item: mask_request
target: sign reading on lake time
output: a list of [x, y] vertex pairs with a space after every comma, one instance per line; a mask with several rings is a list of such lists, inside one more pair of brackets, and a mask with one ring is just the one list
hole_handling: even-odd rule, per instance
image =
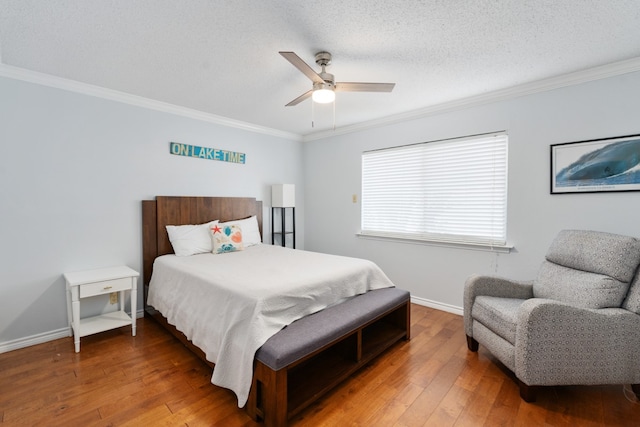
[[246, 154], [242, 153], [223, 150], [212, 148], [202, 147], [196, 146], [173, 142], [170, 142], [170, 153], [175, 155], [221, 161], [244, 164], [245, 162]]

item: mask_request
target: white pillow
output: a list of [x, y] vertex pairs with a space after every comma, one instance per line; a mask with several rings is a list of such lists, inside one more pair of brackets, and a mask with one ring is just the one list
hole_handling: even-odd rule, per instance
[[188, 256], [201, 253], [211, 252], [213, 248], [210, 231], [210, 227], [218, 223], [218, 219], [208, 223], [195, 225], [184, 225], [176, 226], [167, 224], [166, 228], [170, 241], [174, 250], [175, 255], [180, 256]]
[[256, 216], [255, 215], [248, 218], [239, 220], [235, 220], [226, 222], [221, 222], [220, 225], [239, 225], [242, 231], [242, 238], [244, 247], [247, 247], [262, 243], [262, 239], [260, 233]]

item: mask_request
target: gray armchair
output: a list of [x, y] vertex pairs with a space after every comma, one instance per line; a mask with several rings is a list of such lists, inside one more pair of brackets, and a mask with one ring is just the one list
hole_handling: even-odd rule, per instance
[[535, 281], [521, 282], [488, 276], [472, 276], [466, 281], [464, 293], [464, 323], [469, 351], [476, 352], [480, 343], [516, 375], [519, 383], [521, 397], [528, 402], [535, 401], [536, 386], [575, 385], [630, 384], [634, 392], [640, 398], [640, 274], [637, 269], [640, 262], [640, 239], [595, 231], [565, 230], [560, 232], [551, 245]]

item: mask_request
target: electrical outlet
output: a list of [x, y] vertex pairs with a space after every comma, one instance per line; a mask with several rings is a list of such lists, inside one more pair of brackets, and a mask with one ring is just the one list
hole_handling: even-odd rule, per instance
[[118, 294], [117, 292], [113, 292], [111, 293], [110, 294], [110, 304], [116, 304], [118, 301]]
[[352, 201], [353, 203], [357, 203], [357, 196], [358, 195], [354, 194], [352, 196]]

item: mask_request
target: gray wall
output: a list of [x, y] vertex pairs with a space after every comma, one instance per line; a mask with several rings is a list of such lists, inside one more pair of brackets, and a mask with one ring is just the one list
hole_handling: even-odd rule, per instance
[[[6, 78], [0, 78], [0, 326], [0, 349], [68, 327], [63, 272], [125, 264], [141, 272], [141, 200], [160, 195], [231, 196], [255, 197], [264, 202], [265, 241], [270, 241], [270, 185], [276, 183], [296, 183], [298, 208], [298, 246], [304, 246], [304, 204], [302, 162], [302, 143], [209, 123], [53, 88]], [[182, 157], [169, 154], [169, 141], [246, 153], [246, 165]], [[102, 311], [101, 301], [87, 302], [90, 310]], [[140, 285], [139, 293], [140, 309], [142, 290]]]
[[[306, 143], [304, 153], [306, 167], [305, 190], [306, 249], [368, 258], [379, 264], [396, 285], [411, 291], [412, 295], [428, 305], [438, 306], [455, 312], [461, 309], [464, 282], [469, 275], [491, 273], [519, 279], [533, 279], [549, 244], [559, 230], [566, 228], [586, 228], [636, 236], [640, 238], [640, 192], [549, 195], [550, 144], [640, 133], [640, 73], [634, 73], [499, 102], [426, 117], [406, 122], [323, 139]], [[360, 224], [360, 203], [352, 203], [352, 194], [360, 195], [361, 152], [366, 150], [482, 133], [506, 129], [509, 136], [508, 240], [516, 248], [509, 254], [498, 254], [493, 252], [365, 239], [356, 237]]]
[[[274, 183], [296, 183], [298, 248], [368, 258], [376, 261], [398, 286], [410, 290], [419, 301], [455, 311], [461, 307], [463, 282], [472, 273], [492, 273], [522, 279], [532, 279], [552, 238], [562, 228], [587, 228], [640, 236], [637, 214], [640, 209], [640, 192], [560, 195], [549, 195], [549, 144], [640, 133], [640, 72], [523, 97], [304, 143], [236, 129], [16, 80], [0, 77], [0, 262], [0, 351], [49, 337], [67, 327], [65, 291], [62, 272], [122, 264], [141, 270], [140, 200], [159, 195], [211, 195], [256, 197], [264, 201], [265, 241], [269, 241], [270, 185]], [[352, 194], [360, 195], [360, 158], [364, 150], [487, 132], [506, 129], [510, 137], [509, 174], [508, 239], [516, 248], [509, 254], [356, 238], [360, 223], [360, 204], [352, 202]], [[241, 165], [172, 156], [168, 152], [169, 140], [247, 153], [247, 165]]]

